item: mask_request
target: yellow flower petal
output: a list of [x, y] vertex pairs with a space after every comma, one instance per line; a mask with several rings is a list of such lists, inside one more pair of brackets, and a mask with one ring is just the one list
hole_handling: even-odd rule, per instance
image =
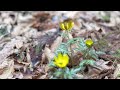
[[58, 63], [57, 65], [61, 68], [65, 67], [66, 66], [62, 63]]
[[91, 39], [87, 39], [85, 42], [88, 47], [91, 47], [93, 45], [93, 41]]
[[75, 24], [71, 21], [69, 21], [68, 25], [69, 23], [69, 30], [71, 30], [74, 25]]
[[69, 62], [69, 58], [67, 54], [65, 54], [64, 53], [63, 58], [66, 64], [67, 63]]
[[60, 23], [60, 28], [63, 30], [65, 30], [65, 26], [63, 22]]
[[63, 57], [61, 53], [58, 54], [58, 59], [61, 59]]
[[70, 27], [68, 22], [66, 22], [66, 30], [69, 30], [69, 26]]
[[66, 67], [69, 62], [69, 58], [67, 54], [63, 54], [59, 53], [57, 57], [54, 57], [55, 61], [54, 62], [55, 65], [61, 68]]
[[60, 28], [63, 30], [71, 30], [73, 28], [74, 24], [75, 23], [71, 20], [66, 21], [60, 23]]
[[69, 59], [69, 58], [67, 54], [64, 54], [63, 57], [67, 59]]

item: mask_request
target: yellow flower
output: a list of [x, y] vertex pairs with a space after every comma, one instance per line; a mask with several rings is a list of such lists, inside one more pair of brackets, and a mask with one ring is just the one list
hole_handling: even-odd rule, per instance
[[60, 22], [60, 28], [63, 30], [71, 30], [73, 28], [74, 24], [75, 23], [71, 20], [67, 20], [63, 22]]
[[93, 44], [93, 41], [91, 39], [87, 39], [85, 42], [86, 46], [90, 48]]
[[66, 67], [69, 62], [69, 56], [67, 54], [63, 54], [59, 53], [57, 57], [55, 55], [54, 60], [55, 60], [54, 63], [55, 65], [61, 68], [62, 68]]

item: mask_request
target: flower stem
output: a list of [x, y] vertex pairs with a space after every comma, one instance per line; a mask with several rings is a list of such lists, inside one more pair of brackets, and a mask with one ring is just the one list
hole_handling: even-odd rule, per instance
[[[72, 52], [73, 54], [72, 46], [70, 43], [70, 47], [71, 55], [71, 64], [73, 67], [73, 55]], [[67, 30], [68, 40], [70, 40], [69, 34], [69, 30], [68, 32]]]

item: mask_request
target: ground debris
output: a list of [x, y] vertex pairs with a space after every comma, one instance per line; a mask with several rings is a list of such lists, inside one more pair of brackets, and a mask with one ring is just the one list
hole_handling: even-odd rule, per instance
[[[120, 12], [118, 11], [0, 11], [0, 66], [0, 79], [49, 79], [50, 75], [49, 74], [52, 70], [49, 66], [49, 62], [53, 60], [54, 60], [55, 52], [62, 42], [66, 42], [64, 41], [68, 40], [61, 37], [61, 33], [63, 32], [59, 27], [59, 22], [61, 22], [70, 18], [74, 21], [74, 26], [71, 32], [68, 36], [72, 39], [78, 37], [86, 39], [90, 38], [97, 43], [94, 43], [93, 48], [97, 51], [102, 51], [105, 53], [103, 54], [98, 55], [98, 60], [95, 59], [95, 65], [93, 66], [89, 65], [85, 66], [85, 69], [81, 72], [77, 73], [76, 75], [80, 79], [119, 79], [120, 68], [119, 63], [120, 65], [120, 57], [119, 53], [120, 47]], [[69, 65], [68, 66], [71, 70], [73, 64], [73, 67], [78, 67], [78, 66], [83, 59], [83, 53], [81, 53], [80, 49], [78, 52], [74, 50], [72, 51], [76, 53], [74, 54], [72, 59], [73, 63]], [[73, 49], [77, 47], [77, 41], [76, 43], [71, 45], [72, 50]]]

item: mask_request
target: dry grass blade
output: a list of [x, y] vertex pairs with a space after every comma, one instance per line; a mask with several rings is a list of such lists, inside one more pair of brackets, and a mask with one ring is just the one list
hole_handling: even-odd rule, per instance
[[13, 73], [14, 69], [14, 61], [13, 60], [9, 61], [9, 63], [7, 69], [2, 73], [4, 74], [0, 75], [0, 79], [8, 79], [9, 76]]
[[117, 66], [114, 72], [113, 77], [115, 79], [119, 78], [120, 80], [119, 74], [120, 76], [120, 64], [117, 64]]

